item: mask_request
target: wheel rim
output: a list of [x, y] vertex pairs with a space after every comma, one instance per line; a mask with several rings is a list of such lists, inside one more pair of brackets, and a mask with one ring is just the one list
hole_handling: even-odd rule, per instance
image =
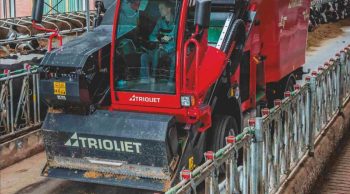
[[[226, 146], [226, 137], [231, 136], [236, 136], [235, 127], [238, 127], [233, 125], [236, 125], [234, 124], [235, 122], [233, 117], [231, 117], [227, 122], [225, 126], [223, 126], [225, 131], [224, 132], [224, 136], [221, 140], [220, 145], [218, 149], [218, 150]], [[226, 167], [227, 166], [224, 165], [220, 166], [219, 174], [220, 176], [225, 175], [225, 171]]]

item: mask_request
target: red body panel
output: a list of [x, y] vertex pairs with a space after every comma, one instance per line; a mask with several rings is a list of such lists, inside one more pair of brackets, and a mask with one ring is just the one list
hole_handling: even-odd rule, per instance
[[276, 82], [280, 80], [284, 77], [303, 65], [305, 62], [305, 56], [308, 21], [308, 16], [310, 4], [310, 0], [265, 0], [260, 3], [258, 7], [258, 15], [257, 19], [260, 21], [259, 32], [262, 45], [262, 49], [261, 51], [262, 55], [266, 56], [265, 67], [265, 78], [267, 83], [272, 82]]
[[[182, 1], [182, 9], [179, 23], [176, 56], [176, 94], [159, 94], [128, 92], [117, 92], [114, 88], [114, 51], [116, 43], [116, 31], [119, 11], [120, 1], [118, 1], [115, 14], [113, 32], [111, 51], [111, 68], [110, 72], [111, 98], [111, 110], [134, 111], [149, 113], [167, 114], [176, 116], [179, 122], [192, 124], [201, 121], [205, 125], [198, 130], [203, 131], [211, 126], [211, 107], [202, 104], [204, 98], [211, 85], [217, 80], [224, 69], [228, 60], [229, 56], [214, 47], [207, 46], [207, 31], [204, 31], [201, 42], [194, 38], [187, 40], [184, 39], [186, 20], [187, 18], [188, 0]], [[256, 103], [257, 84], [262, 85], [271, 82], [277, 82], [304, 64], [308, 22], [308, 15], [310, 4], [310, 0], [254, 0], [250, 3], [255, 3], [257, 10], [257, 15], [256, 19], [261, 24], [253, 26], [246, 43], [245, 51], [250, 51], [250, 80], [249, 84], [250, 98], [246, 101], [242, 103], [242, 111], [255, 107]], [[195, 100], [195, 104], [190, 107], [181, 107], [180, 100], [181, 95], [189, 95], [193, 96]], [[184, 53], [188, 44], [194, 44], [196, 48], [196, 56], [186, 64], [187, 57]], [[232, 77], [232, 83], [239, 83], [240, 79], [240, 66]], [[267, 57], [263, 64], [260, 58], [263, 56]], [[141, 98], [146, 100], [136, 100]]]

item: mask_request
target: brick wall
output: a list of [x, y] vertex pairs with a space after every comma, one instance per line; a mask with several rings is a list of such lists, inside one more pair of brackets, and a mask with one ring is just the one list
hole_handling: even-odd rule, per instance
[[[16, 16], [19, 17], [25, 16], [29, 16], [31, 15], [32, 5], [33, 0], [16, 0]], [[3, 7], [2, 2], [2, 0], [0, 0], [0, 18], [3, 18], [2, 7]], [[90, 10], [94, 9], [94, 0], [89, 0], [90, 2]], [[70, 1], [78, 1], [76, 0], [62, 0], [67, 2]], [[54, 2], [51, 0], [47, 0], [47, 2]], [[8, 12], [8, 16], [9, 18], [9, 14]]]

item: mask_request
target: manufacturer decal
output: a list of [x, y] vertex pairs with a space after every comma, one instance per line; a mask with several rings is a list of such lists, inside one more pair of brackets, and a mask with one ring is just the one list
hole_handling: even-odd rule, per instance
[[137, 153], [138, 153], [139, 155], [142, 144], [138, 142], [122, 141], [113, 140], [109, 139], [105, 139], [86, 137], [81, 136], [76, 133], [74, 133], [66, 142], [64, 145], [70, 147], [79, 147], [93, 149], [112, 151], [120, 152]]
[[160, 103], [160, 98], [148, 97], [144, 97], [133, 95], [134, 96], [130, 97], [129, 101], [134, 102], [141, 102], [156, 103]]

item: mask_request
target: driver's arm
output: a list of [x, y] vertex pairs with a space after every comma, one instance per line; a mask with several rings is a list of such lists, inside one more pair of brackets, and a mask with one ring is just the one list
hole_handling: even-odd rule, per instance
[[175, 36], [176, 30], [177, 32], [175, 25], [172, 31], [168, 36], [171, 38], [169, 42], [166, 45], [165, 43], [163, 49], [169, 54], [173, 52], [175, 52], [175, 43], [176, 39]]
[[157, 39], [161, 26], [161, 20], [159, 19], [156, 24], [152, 32], [149, 37], [150, 42], [151, 41], [155, 41], [154, 42], [158, 41], [158, 37]]
[[164, 48], [164, 50], [168, 53], [174, 52], [175, 50], [175, 41], [173, 37], [172, 40], [170, 40], [168, 44], [165, 44], [163, 48]]

